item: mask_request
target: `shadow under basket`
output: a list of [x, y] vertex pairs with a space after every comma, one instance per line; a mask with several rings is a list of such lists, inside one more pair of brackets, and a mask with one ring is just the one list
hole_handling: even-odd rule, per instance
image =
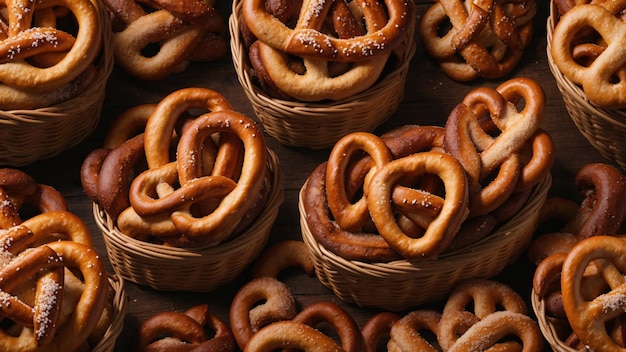
[[124, 280], [117, 275], [113, 275], [109, 278], [109, 282], [114, 292], [112, 307], [113, 311], [112, 322], [101, 341], [92, 349], [92, 352], [110, 352], [114, 351], [116, 341], [122, 331], [127, 308], [127, 300], [124, 285]]
[[602, 156], [617, 163], [622, 169], [626, 170], [626, 125], [626, 109], [608, 109], [601, 107], [589, 100], [582, 88], [563, 75], [555, 63], [551, 54], [551, 43], [554, 29], [558, 20], [558, 11], [555, 4], [551, 1], [551, 13], [547, 20], [547, 55], [549, 67], [556, 81], [557, 86], [562, 95], [566, 109], [577, 128], [592, 146], [599, 151]]
[[104, 6], [100, 5], [100, 14], [103, 36], [101, 51], [95, 62], [95, 75], [91, 83], [79, 94], [67, 100], [51, 106], [28, 110], [0, 110], [0, 165], [13, 166], [23, 166], [42, 159], [50, 158], [78, 144], [91, 134], [99, 122], [105, 95], [107, 81], [113, 69], [114, 63], [113, 57], [111, 24]]
[[331, 290], [343, 301], [365, 307], [380, 308], [393, 311], [400, 311], [426, 303], [435, 302], [446, 298], [458, 283], [468, 279], [479, 278], [487, 279], [498, 274], [507, 266], [517, 260], [527, 248], [536, 229], [540, 211], [552, 182], [549, 174], [542, 182], [535, 186], [526, 204], [517, 215], [488, 236], [467, 247], [442, 254], [435, 260], [419, 261], [398, 260], [384, 263], [369, 263], [344, 259], [323, 247], [315, 239], [308, 226], [302, 200], [304, 185], [300, 193], [299, 209], [303, 240], [307, 246], [315, 263], [316, 274], [320, 282]]
[[272, 175], [272, 190], [263, 211], [258, 217], [245, 231], [233, 238], [216, 246], [201, 248], [181, 248], [150, 243], [135, 239], [120, 232], [113, 221], [97, 204], [92, 205], [95, 220], [102, 232], [109, 260], [116, 273], [125, 279], [140, 285], [163, 291], [208, 292], [234, 281], [243, 271], [260, 253], [266, 244], [283, 199], [283, 177], [275, 154], [270, 152], [268, 162], [269, 170]]
[[545, 301], [538, 296], [533, 290], [531, 294], [531, 304], [534, 312], [537, 318], [538, 324], [544, 337], [549, 344], [553, 351], [558, 352], [580, 352], [580, 351], [565, 344], [555, 324], [552, 323], [551, 318], [547, 316]]
[[358, 94], [341, 100], [317, 103], [284, 100], [271, 97], [253, 82], [248, 69], [249, 65], [239, 29], [241, 18], [241, 1], [235, 0], [232, 7], [233, 11], [229, 21], [229, 27], [231, 38], [231, 50], [234, 66], [240, 83], [266, 133], [288, 147], [306, 147], [312, 149], [321, 149], [330, 147], [347, 134], [358, 131], [372, 132], [396, 112], [403, 98], [407, 74], [410, 62], [417, 48], [413, 39], [414, 26], [409, 26], [406, 51], [397, 68], [389, 72], [370, 88]]

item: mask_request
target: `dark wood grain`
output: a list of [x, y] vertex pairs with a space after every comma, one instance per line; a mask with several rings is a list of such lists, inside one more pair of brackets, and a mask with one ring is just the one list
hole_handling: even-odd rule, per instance
[[[229, 56], [217, 62], [190, 65], [186, 71], [158, 82], [139, 82], [116, 69], [109, 80], [106, 99], [101, 119], [96, 131], [83, 142], [53, 158], [22, 167], [40, 182], [54, 186], [64, 194], [72, 211], [81, 217], [89, 226], [102, 256], [107, 259], [102, 239], [91, 213], [91, 203], [81, 188], [79, 170], [83, 159], [90, 151], [102, 145], [104, 133], [112, 119], [127, 108], [141, 103], [156, 102], [169, 93], [180, 88], [194, 86], [211, 88], [225, 95], [236, 109], [250, 117], [254, 117], [252, 109], [238, 81]], [[593, 149], [577, 130], [566, 111], [560, 94], [547, 64], [545, 26], [548, 13], [548, 2], [539, 1], [539, 11], [535, 19], [535, 30], [532, 42], [515, 71], [508, 77], [523, 76], [537, 80], [544, 88], [547, 97], [546, 116], [542, 127], [550, 133], [556, 145], [556, 161], [553, 168], [552, 195], [569, 195], [574, 194], [573, 177], [583, 165], [593, 162], [610, 162]], [[425, 56], [418, 42], [418, 49], [411, 63], [403, 101], [397, 112], [375, 132], [380, 133], [404, 124], [442, 125], [453, 107], [471, 90], [479, 86], [496, 86], [502, 80], [481, 80], [466, 84], [454, 82], [442, 74], [436, 65]], [[246, 271], [236, 282], [209, 293], [159, 292], [127, 282], [126, 289], [129, 304], [123, 332], [118, 340], [116, 351], [131, 351], [137, 327], [151, 315], [163, 310], [182, 310], [198, 303], [207, 303], [213, 312], [227, 321], [230, 301], [234, 293], [249, 277]], [[287, 148], [268, 137], [269, 146], [277, 153], [285, 176], [284, 181], [285, 198], [271, 233], [270, 243], [287, 238], [300, 239], [297, 201], [298, 191], [311, 170], [328, 156], [328, 150], [313, 151], [306, 148]], [[315, 279], [295, 271], [284, 278], [292, 289], [300, 305], [304, 306], [315, 301], [332, 301], [347, 309], [361, 326], [376, 310], [343, 303]], [[511, 285], [527, 299], [530, 291], [533, 268], [523, 257], [496, 278]], [[418, 20], [431, 3], [423, 2], [418, 5]], [[229, 5], [223, 3], [221, 11], [228, 16]]]

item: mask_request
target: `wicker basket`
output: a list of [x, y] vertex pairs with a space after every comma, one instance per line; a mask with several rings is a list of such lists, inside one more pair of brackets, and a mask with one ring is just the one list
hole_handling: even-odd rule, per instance
[[29, 164], [38, 160], [52, 157], [76, 145], [86, 138], [97, 126], [104, 100], [107, 81], [113, 69], [114, 64], [112, 47], [112, 34], [108, 14], [104, 9], [104, 5], [99, 5], [103, 36], [101, 53], [96, 64], [96, 72], [92, 82], [85, 90], [75, 97], [52, 106], [29, 110], [0, 110], [0, 165], [15, 166], [21, 166]]
[[267, 242], [271, 228], [276, 218], [283, 199], [283, 177], [275, 154], [271, 151], [268, 163], [273, 176], [272, 191], [265, 209], [256, 221], [237, 237], [220, 245], [206, 248], [180, 248], [149, 243], [134, 239], [120, 232], [110, 217], [94, 203], [93, 209], [94, 217], [102, 232], [110, 262], [117, 273], [126, 280], [162, 291], [178, 291], [207, 292], [233, 281], [259, 254]]
[[367, 90], [349, 98], [327, 103], [309, 103], [277, 99], [269, 96], [253, 83], [248, 70], [248, 64], [239, 29], [241, 1], [235, 0], [233, 4], [233, 11], [229, 21], [231, 40], [231, 51], [235, 68], [239, 81], [266, 133], [279, 141], [283, 145], [295, 147], [307, 147], [313, 149], [321, 149], [329, 147], [346, 134], [357, 131], [372, 131], [394, 114], [403, 98], [406, 78], [410, 62], [416, 49], [413, 39], [414, 29], [410, 29], [409, 47], [399, 67]]
[[496, 275], [513, 262], [525, 251], [531, 240], [537, 224], [540, 209], [544, 202], [551, 184], [551, 176], [547, 176], [540, 184], [535, 187], [527, 203], [517, 216], [502, 226], [494, 233], [468, 247], [440, 255], [438, 260], [410, 262], [406, 260], [399, 260], [386, 263], [369, 263], [347, 260], [329, 251], [317, 243], [308, 227], [302, 201], [303, 187], [300, 194], [300, 218], [303, 239], [309, 249], [315, 263], [316, 274], [321, 283], [332, 290], [338, 297], [344, 301], [362, 306], [397, 311], [440, 300], [447, 296], [457, 283], [470, 278], [488, 278]]
[[118, 337], [122, 331], [127, 308], [127, 300], [124, 285], [124, 281], [118, 275], [109, 277], [109, 281], [115, 293], [113, 299], [113, 313], [112, 322], [101, 341], [93, 348], [92, 352], [111, 352], [113, 351]]
[[559, 335], [557, 328], [550, 321], [546, 313], [545, 304], [544, 300], [539, 297], [533, 290], [531, 296], [531, 304], [538, 321], [538, 324], [546, 340], [554, 351], [559, 352], [580, 352], [572, 347], [567, 346]]
[[551, 54], [551, 43], [553, 31], [558, 20], [558, 11], [552, 1], [550, 15], [547, 20], [547, 55], [549, 67], [556, 80], [557, 86], [562, 95], [567, 111], [578, 129], [589, 142], [594, 147], [606, 158], [614, 161], [622, 168], [626, 170], [626, 129], [626, 110], [614, 109], [606, 109], [598, 106], [589, 100], [581, 87], [577, 85], [562, 74], [556, 65]]

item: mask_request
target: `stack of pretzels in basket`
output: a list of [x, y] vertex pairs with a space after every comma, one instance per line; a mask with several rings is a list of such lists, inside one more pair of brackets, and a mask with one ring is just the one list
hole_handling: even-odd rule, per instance
[[343, 99], [362, 92], [372, 86], [385, 74], [385, 70], [395, 68], [412, 45], [412, 34], [416, 10], [412, 1], [402, 0], [370, 1], [283, 1], [243, 0], [239, 24], [243, 45], [250, 63], [250, 72], [264, 91], [270, 96], [276, 98], [311, 102]]
[[[302, 200], [308, 226], [315, 239], [325, 248], [346, 259], [370, 262], [384, 262], [401, 258], [412, 260], [432, 259], [445, 252], [463, 248], [490, 234], [523, 207], [533, 187], [549, 174], [554, 159], [552, 138], [540, 128], [544, 113], [544, 92], [535, 81], [525, 78], [517, 78], [505, 82], [496, 88], [478, 88], [470, 92], [452, 111], [444, 127], [409, 125], [400, 127], [378, 137], [372, 134], [360, 132], [349, 134], [335, 144], [327, 161], [314, 170], [303, 187]], [[521, 100], [525, 105], [519, 110]]]
[[[242, 232], [253, 222], [264, 208], [271, 190], [273, 175], [268, 166], [268, 151], [262, 131], [253, 120], [235, 111], [222, 95], [210, 89], [198, 88], [185, 88], [169, 94], [157, 104], [140, 105], [125, 112], [110, 126], [103, 148], [92, 151], [83, 162], [81, 173], [82, 184], [86, 192], [114, 221], [123, 234], [142, 240], [179, 247], [205, 247], [219, 244]], [[192, 115], [199, 110], [204, 111], [202, 115]]]
[[2, 27], [0, 39], [0, 109], [6, 110], [21, 109], [35, 109], [50, 106], [68, 100], [81, 92], [91, 83], [95, 76], [94, 62], [100, 53], [103, 31], [99, 9], [97, 2], [89, 0], [62, 0], [24, 1], [5, 1], [2, 6]]
[[557, 11], [554, 15], [560, 17], [556, 23], [551, 42], [551, 54], [555, 64], [563, 75], [581, 88], [590, 100], [600, 107], [622, 109], [626, 108], [626, 54], [623, 49], [626, 38], [626, 1], [569, 1], [553, 1]]
[[64, 351], [91, 350], [103, 339], [113, 320], [113, 290], [105, 267], [95, 250], [88, 228], [78, 217], [67, 211], [66, 203], [61, 194], [51, 187], [38, 183], [28, 175], [16, 169], [0, 169], [0, 259], [0, 291], [2, 304], [0, 310], [3, 322], [0, 332], [0, 351]]
[[536, 5], [535, 0], [507, 1], [482, 0], [478, 1], [445, 0], [435, 2], [424, 14], [420, 23], [419, 33], [425, 52], [437, 62], [445, 74], [456, 81], [467, 82], [482, 77], [492, 79], [504, 77], [514, 69], [532, 38], [533, 30], [533, 19], [536, 13]]

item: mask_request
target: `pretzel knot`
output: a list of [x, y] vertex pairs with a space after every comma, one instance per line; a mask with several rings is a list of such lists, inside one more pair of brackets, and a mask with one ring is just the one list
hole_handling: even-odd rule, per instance
[[[445, 0], [436, 3], [427, 10], [421, 21], [419, 31], [426, 52], [438, 61], [444, 73], [456, 80], [467, 82], [482, 76], [488, 78], [499, 78], [510, 72], [519, 61], [524, 49], [531, 40], [533, 28], [532, 19], [536, 11], [536, 3], [532, 0], [524, 1], [522, 6], [515, 2], [504, 2], [488, 0], [480, 0], [463, 2], [458, 0]], [[452, 25], [446, 28], [448, 22]]]
[[115, 31], [113, 43], [115, 60], [127, 73], [144, 80], [158, 80], [184, 70], [191, 61], [213, 61], [223, 56], [228, 51], [228, 44], [225, 37], [225, 23], [222, 15], [206, 2], [200, 0], [170, 1], [151, 0], [137, 1], [106, 0], [105, 5], [115, 16], [118, 21], [124, 23]]
[[[411, 1], [402, 0], [368, 1], [358, 0], [356, 3], [365, 20], [366, 34], [349, 38], [339, 38], [323, 33], [321, 29], [334, 2], [325, 0], [319, 1], [303, 1], [295, 27], [291, 28], [267, 11], [263, 0], [244, 0], [243, 5], [243, 13], [244, 19], [250, 30], [259, 40], [276, 49], [292, 55], [344, 62], [352, 62], [367, 59], [382, 53], [388, 53], [401, 43], [405, 33], [410, 26], [413, 5]], [[383, 24], [379, 26], [381, 18], [386, 19]]]
[[[605, 236], [601, 235], [588, 238], [578, 243], [568, 255], [563, 264], [561, 282], [563, 303], [567, 317], [574, 332], [582, 342], [595, 350], [619, 350], [623, 349], [609, 335], [606, 324], [623, 316], [626, 305], [626, 283], [624, 277], [626, 270], [626, 262], [624, 252], [624, 240], [613, 236]], [[609, 289], [594, 297], [587, 297], [583, 295], [584, 274], [589, 266], [595, 266], [601, 273]]]
[[[555, 63], [563, 74], [573, 82], [580, 85], [590, 100], [600, 106], [610, 108], [626, 108], [626, 54], [623, 48], [623, 44], [626, 39], [626, 24], [608, 10], [599, 5], [585, 4], [573, 7], [561, 17], [554, 30], [552, 41], [551, 52]], [[574, 50], [582, 45], [600, 45], [597, 43], [603, 43], [591, 63], [583, 64], [576, 59]], [[599, 35], [599, 39], [594, 37], [585, 39], [587, 42], [580, 43], [577, 34], [584, 28], [591, 28]], [[589, 39], [593, 40], [590, 44]]]

